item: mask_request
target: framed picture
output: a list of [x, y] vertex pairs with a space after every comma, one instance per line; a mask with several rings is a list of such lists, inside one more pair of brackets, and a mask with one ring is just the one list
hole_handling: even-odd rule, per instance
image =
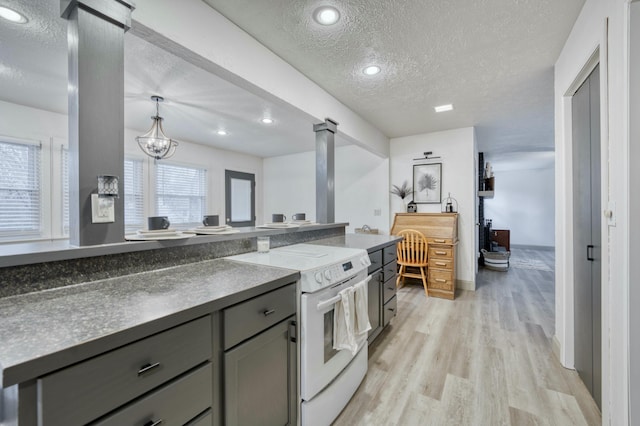
[[428, 204], [432, 203], [437, 204], [441, 203], [441, 197], [442, 163], [435, 163], [431, 164], [413, 165], [413, 176], [414, 202], [419, 203]]

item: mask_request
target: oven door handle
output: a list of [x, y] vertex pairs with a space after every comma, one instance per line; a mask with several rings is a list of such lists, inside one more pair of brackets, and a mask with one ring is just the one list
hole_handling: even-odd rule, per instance
[[337, 294], [337, 296], [331, 298], [325, 301], [322, 301], [317, 304], [317, 308], [320, 312], [321, 311], [330, 306], [341, 300], [341, 296]]
[[[317, 304], [317, 308], [320, 312], [321, 311], [341, 300], [341, 295], [337, 295], [327, 300], [323, 301], [322, 301]], [[365, 283], [369, 282], [372, 278], [369, 274], [364, 280]]]

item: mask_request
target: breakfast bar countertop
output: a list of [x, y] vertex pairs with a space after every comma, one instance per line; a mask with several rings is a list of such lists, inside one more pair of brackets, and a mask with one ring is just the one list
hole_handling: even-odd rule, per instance
[[33, 379], [46, 372], [61, 368], [103, 352], [105, 347], [117, 347], [190, 320], [212, 313], [224, 307], [275, 289], [299, 279], [299, 272], [293, 270], [239, 263], [223, 259], [216, 259], [179, 266], [0, 299], [0, 388]]

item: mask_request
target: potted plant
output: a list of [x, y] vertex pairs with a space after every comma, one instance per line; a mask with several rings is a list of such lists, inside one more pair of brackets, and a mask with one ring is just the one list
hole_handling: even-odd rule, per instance
[[405, 200], [409, 195], [413, 195], [414, 192], [412, 187], [407, 184], [409, 183], [405, 180], [401, 186], [392, 185], [392, 189], [390, 193], [397, 196], [402, 200], [404, 206], [404, 210], [406, 213], [406, 204]]

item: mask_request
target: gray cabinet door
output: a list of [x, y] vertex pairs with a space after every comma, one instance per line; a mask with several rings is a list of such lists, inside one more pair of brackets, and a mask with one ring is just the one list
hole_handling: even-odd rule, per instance
[[228, 351], [224, 354], [225, 388], [225, 425], [246, 425], [279, 426], [296, 424], [297, 403], [296, 350], [290, 331], [294, 316], [286, 320]]
[[596, 402], [600, 407], [601, 393], [601, 276], [600, 169], [600, 136], [599, 67], [596, 68], [574, 95], [572, 99], [573, 167], [574, 255], [574, 316], [575, 368]]
[[371, 329], [368, 334], [368, 342], [371, 343], [382, 330], [382, 299], [381, 290], [383, 275], [382, 268], [380, 270], [373, 272], [371, 280], [368, 283], [368, 312]]

